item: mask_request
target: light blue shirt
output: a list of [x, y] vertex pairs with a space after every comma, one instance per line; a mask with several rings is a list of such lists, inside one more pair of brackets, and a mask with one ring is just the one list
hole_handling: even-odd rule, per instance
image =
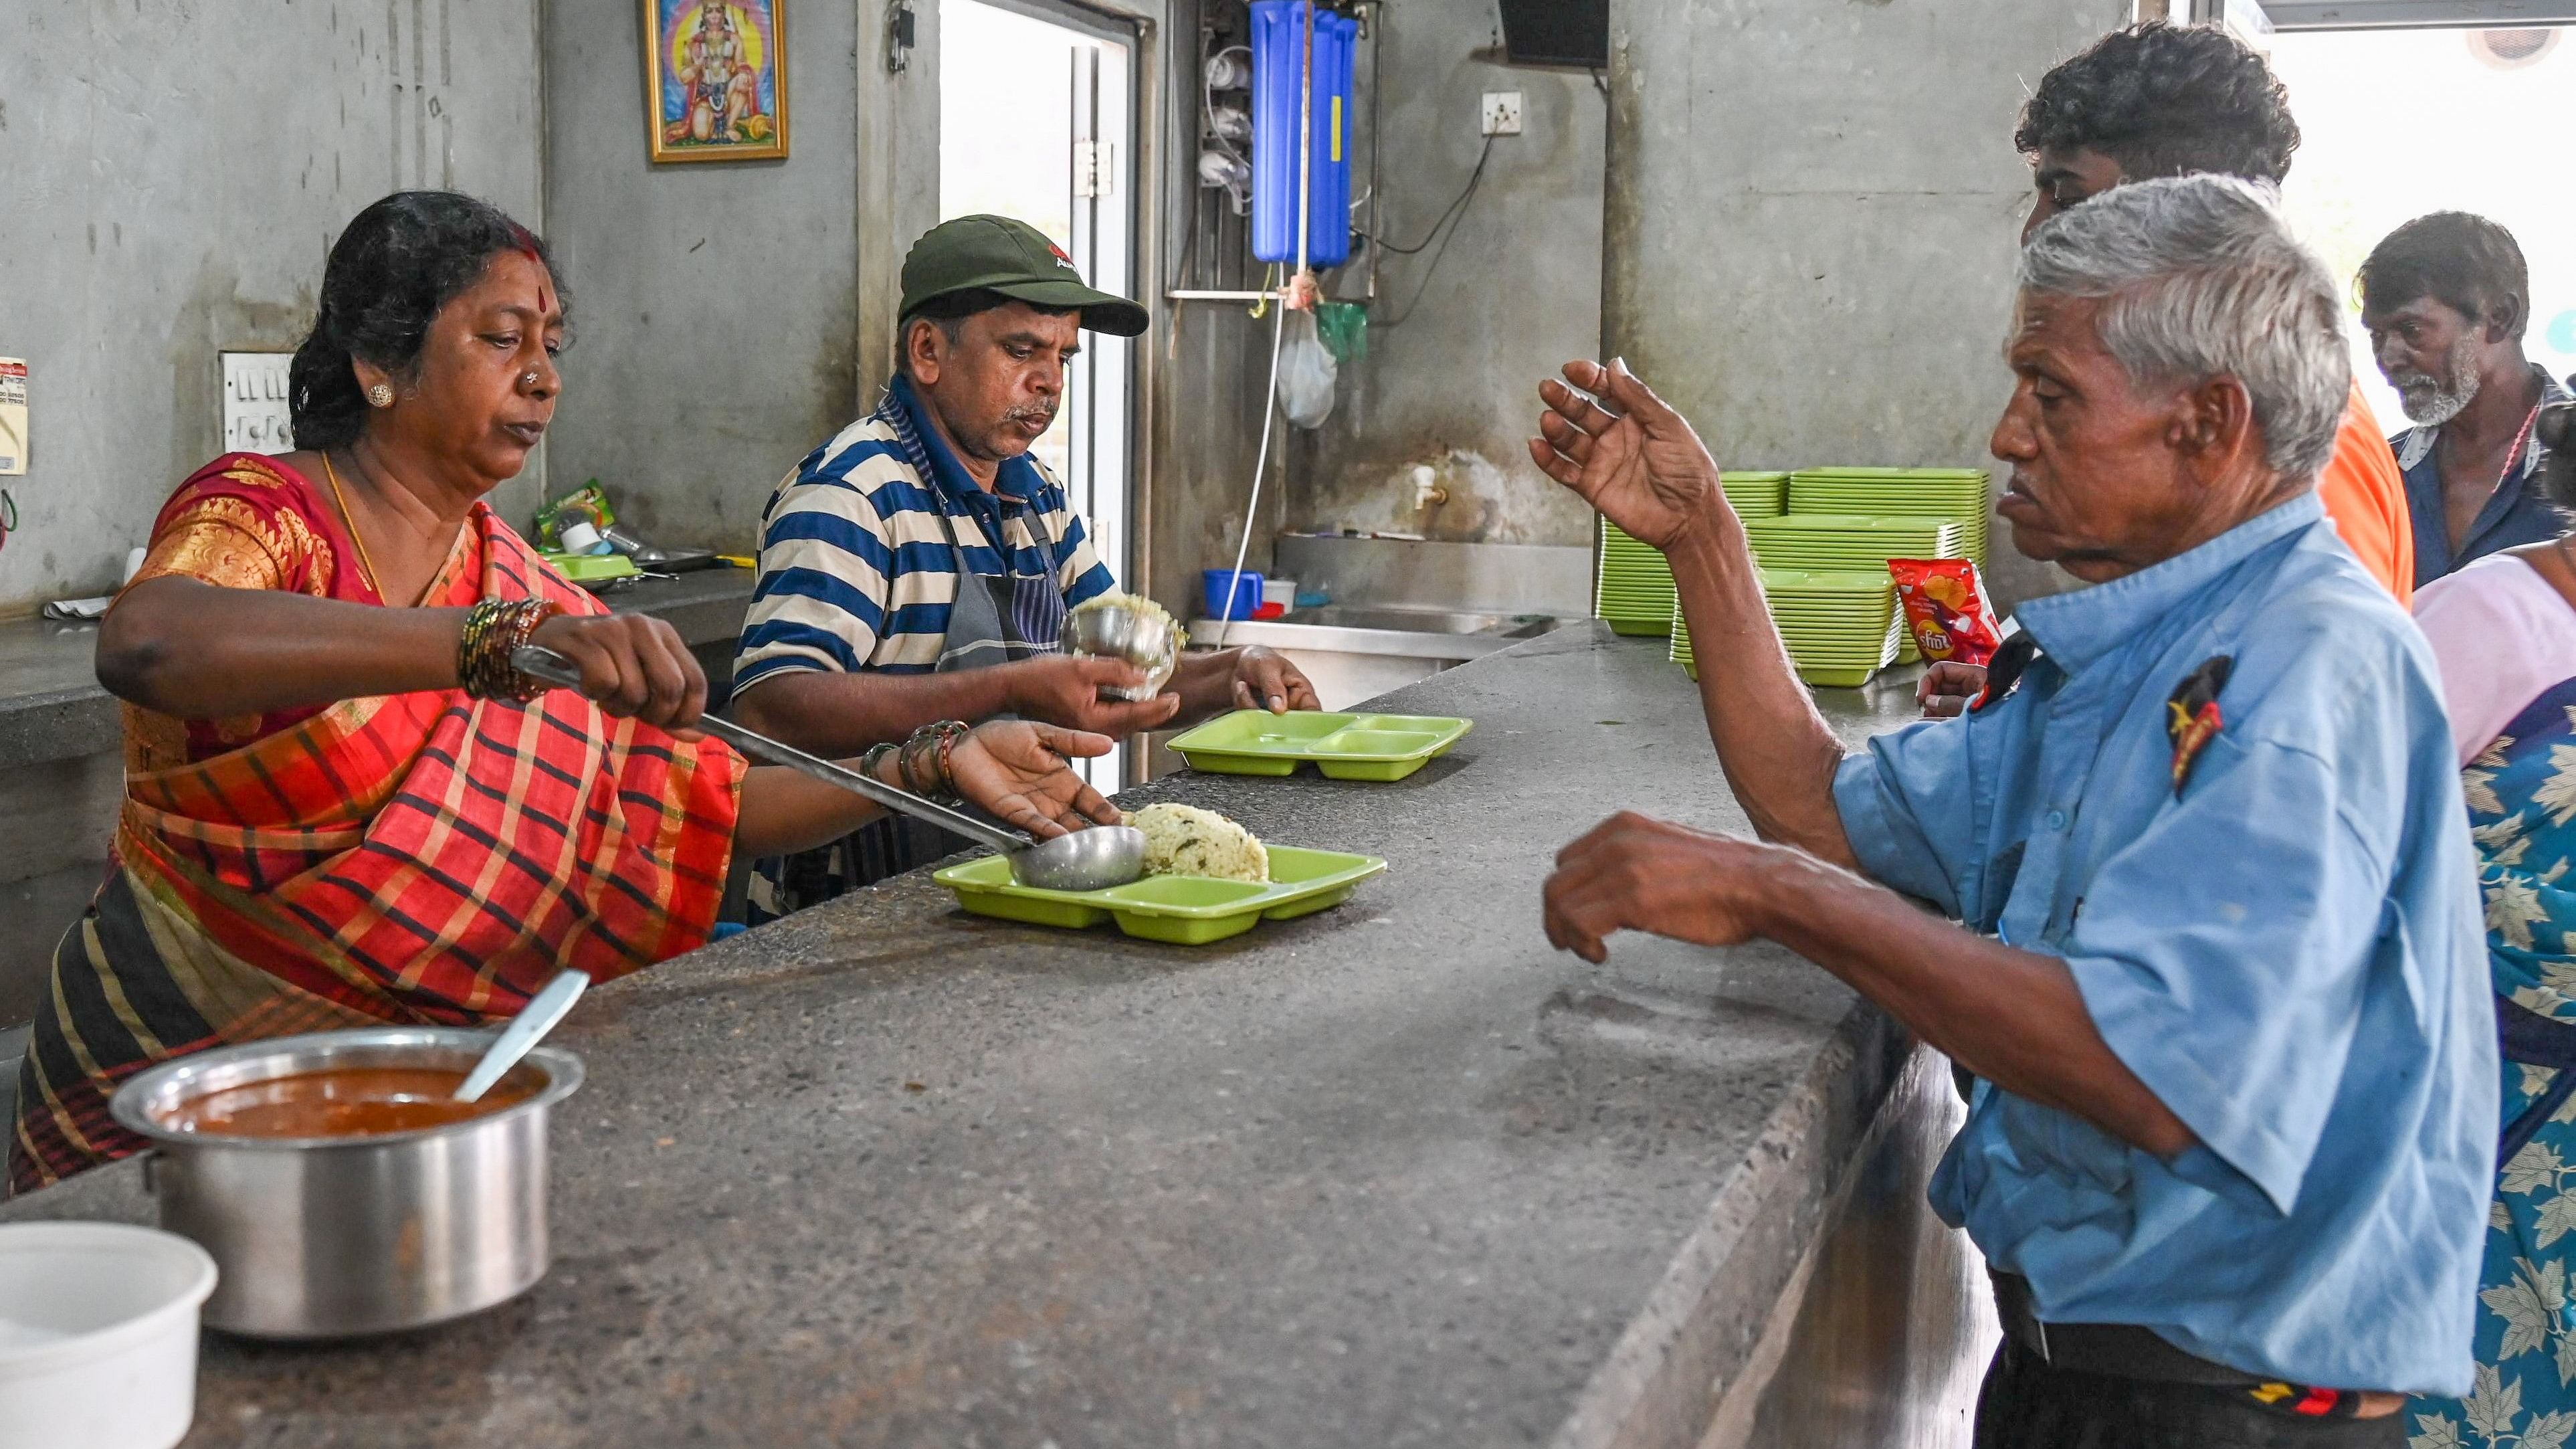
[[[2326, 1387], [2464, 1394], [2471, 1386], [2473, 1317], [2499, 1124], [2495, 1032], [2471, 845], [2433, 658], [2415, 626], [2342, 546], [2308, 494], [2175, 558], [2115, 581], [2025, 604], [2018, 617], [2043, 650], [2013, 694], [1966, 718], [1928, 722], [1882, 737], [1841, 765], [1834, 788], [1842, 823], [1866, 872], [1980, 930], [2064, 960], [2103, 1039], [2203, 1144], [2168, 1161], [2129, 1147], [2076, 1118], [1982, 1083], [1930, 1187], [1936, 1212], [1967, 1231], [1994, 1266], [2029, 1278], [2043, 1320], [2143, 1324], [2186, 1351], [2248, 1371]], [[2232, 655], [2219, 730], [2176, 794], [2167, 698], [2206, 659]]]

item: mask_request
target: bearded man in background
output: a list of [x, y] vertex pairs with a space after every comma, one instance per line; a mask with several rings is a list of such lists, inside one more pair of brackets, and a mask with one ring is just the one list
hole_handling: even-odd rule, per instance
[[2414, 531], [2415, 582], [2419, 587], [2494, 552], [2554, 538], [2566, 530], [2564, 518], [2536, 486], [2548, 452], [2533, 427], [2543, 405], [2570, 400], [2570, 392], [2524, 356], [2522, 340], [2530, 316], [2526, 259], [2509, 231], [2489, 220], [2466, 213], [2441, 211], [2407, 222], [2379, 243], [2359, 271], [2363, 316], [2378, 364], [2415, 427], [2390, 439], [2404, 477]]

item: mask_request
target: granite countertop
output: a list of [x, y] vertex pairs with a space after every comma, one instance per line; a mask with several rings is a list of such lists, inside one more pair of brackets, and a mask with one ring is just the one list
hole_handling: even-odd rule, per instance
[[[121, 727], [115, 703], [95, 679], [94, 661], [98, 624], [66, 623], [38, 618], [0, 624], [0, 767], [79, 757], [117, 748]], [[720, 567], [659, 579], [644, 579], [603, 597], [619, 612], [649, 612], [670, 620], [691, 646], [728, 640], [738, 635], [754, 576], [741, 568]]]
[[[556, 1036], [590, 1071], [553, 1123], [553, 1272], [521, 1300], [444, 1329], [337, 1347], [266, 1347], [207, 1337], [192, 1446], [723, 1445], [1247, 1446], [1691, 1443], [1787, 1281], [1825, 1188], [1911, 1048], [1886, 1020], [1816, 968], [1769, 944], [1719, 951], [1622, 936], [1602, 969], [1550, 950], [1539, 928], [1538, 885], [1561, 843], [1621, 806], [1714, 828], [1746, 828], [1710, 753], [1695, 692], [1654, 641], [1578, 625], [1387, 695], [1384, 708], [1476, 719], [1457, 751], [1398, 785], [1180, 774], [1129, 794], [1221, 808], [1272, 841], [1382, 854], [1393, 866], [1340, 908], [1197, 949], [978, 920], [917, 873], [594, 990]], [[0, 1218], [151, 1218], [137, 1164], [123, 1163], [0, 1208]], [[1851, 743], [1913, 715], [1902, 675], [1866, 691], [1828, 691], [1827, 714]]]

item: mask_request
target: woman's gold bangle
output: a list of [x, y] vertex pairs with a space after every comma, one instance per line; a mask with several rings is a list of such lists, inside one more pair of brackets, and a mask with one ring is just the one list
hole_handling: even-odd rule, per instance
[[459, 636], [457, 670], [460, 686], [470, 699], [505, 698], [528, 702], [545, 692], [550, 686], [520, 672], [511, 660], [516, 649], [527, 643], [543, 621], [563, 612], [563, 605], [547, 599], [505, 600], [487, 597], [470, 608]]

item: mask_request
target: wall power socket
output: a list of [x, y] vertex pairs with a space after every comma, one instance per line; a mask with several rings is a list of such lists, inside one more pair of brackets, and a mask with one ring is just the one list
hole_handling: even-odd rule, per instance
[[1483, 92], [1480, 119], [1480, 134], [1485, 136], [1520, 135], [1523, 129], [1523, 92]]

